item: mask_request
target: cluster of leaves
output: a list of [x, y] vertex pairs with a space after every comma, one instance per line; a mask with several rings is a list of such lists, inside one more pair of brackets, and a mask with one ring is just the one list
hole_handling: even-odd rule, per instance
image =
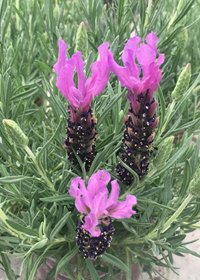
[[[104, 279], [116, 279], [117, 275], [126, 273], [126, 279], [133, 279], [131, 263], [136, 262], [142, 272], [142, 267], [151, 275], [152, 270], [156, 272], [154, 265], [169, 267], [173, 270], [173, 254], [181, 256], [186, 253], [198, 254], [187, 249], [183, 241], [187, 233], [195, 229], [195, 223], [200, 217], [200, 199], [194, 198], [167, 230], [162, 231], [166, 222], [183, 202], [187, 194], [189, 184], [198, 165], [199, 137], [195, 146], [191, 145], [192, 138], [200, 123], [200, 117], [198, 109], [198, 87], [200, 83], [199, 68], [199, 45], [193, 46], [192, 36], [197, 33], [198, 1], [189, 0], [179, 9], [172, 10], [172, 5], [167, 1], [162, 0], [150, 1], [148, 6], [145, 0], [136, 1], [126, 0], [104, 1], [100, 0], [58, 1], [45, 0], [41, 1], [0, 0], [1, 34], [0, 59], [0, 134], [1, 138], [0, 149], [0, 248], [2, 263], [9, 280], [13, 280], [17, 278], [12, 271], [7, 254], [19, 258], [24, 258], [21, 270], [25, 269], [25, 280], [32, 280], [39, 266], [49, 257], [55, 257], [56, 263], [47, 275], [45, 280], [58, 275], [59, 271], [66, 273], [73, 279], [99, 279], [98, 272], [105, 273]], [[98, 46], [108, 40], [116, 61], [121, 65], [121, 53], [127, 40], [136, 32], [143, 40], [152, 29], [159, 38], [158, 52], [164, 53], [166, 58], [163, 68], [163, 80], [154, 98], [159, 100], [157, 111], [160, 120], [154, 145], [161, 146], [164, 139], [180, 131], [184, 132], [182, 138], [171, 151], [162, 168], [155, 167], [151, 161], [149, 174], [139, 182], [137, 174], [133, 174], [135, 179], [133, 185], [129, 188], [120, 182], [122, 200], [128, 192], [137, 196], [137, 213], [133, 218], [114, 221], [115, 232], [112, 245], [102, 257], [96, 261], [84, 260], [78, 253], [75, 230], [79, 220], [79, 214], [74, 206], [74, 198], [69, 196], [68, 191], [72, 178], [80, 176], [84, 179], [100, 169], [106, 169], [116, 179], [115, 168], [118, 162], [118, 152], [120, 148], [123, 131], [123, 116], [127, 111], [129, 105], [126, 98], [127, 90], [122, 88], [115, 75], [111, 74], [110, 81], [105, 91], [93, 101], [92, 106], [98, 120], [97, 127], [98, 136], [96, 148], [98, 152], [88, 175], [84, 169], [84, 165], [80, 163], [82, 171], [70, 164], [62, 145], [65, 135], [68, 103], [55, 86], [56, 78], [52, 68], [58, 57], [58, 38], [62, 37], [67, 42], [69, 58], [75, 51], [77, 28], [81, 21], [85, 23], [88, 33], [88, 53], [85, 69], [86, 76], [90, 76], [90, 64], [96, 59]], [[36, 158], [36, 165], [26, 150], [18, 149], [9, 141], [2, 122], [4, 118], [16, 121], [29, 139], [29, 146]], [[191, 86], [180, 101], [176, 104], [170, 113], [171, 94], [181, 69], [190, 61], [192, 65]], [[180, 42], [187, 27], [189, 36], [185, 46]]]

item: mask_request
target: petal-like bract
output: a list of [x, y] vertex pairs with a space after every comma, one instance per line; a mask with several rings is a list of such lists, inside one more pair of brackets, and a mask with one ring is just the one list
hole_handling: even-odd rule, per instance
[[[92, 236], [96, 237], [100, 235], [101, 231], [101, 223], [105, 224], [108, 219], [107, 217], [121, 218], [125, 218], [132, 217], [130, 216], [136, 212], [131, 209], [137, 202], [136, 197], [131, 195], [127, 195], [126, 201], [122, 202], [123, 201], [117, 202], [119, 195], [119, 186], [116, 180], [111, 182], [112, 190], [108, 199], [108, 190], [106, 185], [108, 184], [111, 178], [110, 174], [104, 170], [98, 170], [98, 173], [93, 174], [89, 180], [87, 190], [85, 186], [84, 180], [80, 180], [80, 177], [73, 179], [71, 185], [69, 194], [76, 197], [75, 205], [79, 212], [84, 213], [84, 217], [85, 224], [81, 227], [88, 231]], [[80, 188], [78, 188], [78, 184], [80, 184]]]
[[[156, 46], [158, 39], [153, 32], [147, 35], [146, 40], [147, 44], [143, 43], [138, 47], [141, 40], [137, 35], [129, 39], [125, 46], [124, 51], [122, 58], [125, 67], [119, 66], [114, 60], [112, 55], [109, 56], [109, 61], [111, 66], [111, 70], [115, 73], [123, 86], [127, 87], [130, 93], [136, 96], [143, 92], [147, 90], [155, 92], [157, 89], [162, 76], [161, 73], [163, 71], [158, 68], [164, 61], [164, 55], [160, 53], [157, 62], [156, 57], [157, 51]], [[138, 62], [142, 68], [142, 79], [140, 79], [140, 66], [136, 62], [136, 57]], [[153, 93], [150, 94], [153, 96]]]
[[[92, 75], [85, 83], [85, 76], [83, 72], [84, 63], [81, 57], [81, 53], [77, 52], [73, 55], [71, 59], [66, 59], [66, 51], [67, 47], [64, 41], [63, 42], [60, 37], [59, 42], [59, 51], [58, 62], [54, 66], [57, 76], [57, 81], [56, 85], [62, 93], [68, 100], [70, 104], [73, 108], [82, 112], [88, 112], [89, 107], [93, 97], [101, 93], [104, 89], [109, 79], [109, 74], [110, 68], [108, 58], [110, 56], [110, 52], [108, 49], [110, 43], [105, 43], [98, 47], [100, 56], [99, 60], [91, 64]], [[78, 78], [78, 90], [75, 86], [73, 79], [75, 68], [77, 72]]]

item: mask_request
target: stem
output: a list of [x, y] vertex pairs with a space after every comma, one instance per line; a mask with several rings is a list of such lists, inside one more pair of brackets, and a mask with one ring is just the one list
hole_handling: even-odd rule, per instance
[[51, 190], [55, 191], [53, 184], [50, 182], [45, 173], [45, 172], [42, 171], [38, 164], [35, 156], [29, 148], [30, 147], [26, 146], [24, 148], [25, 150], [28, 154], [32, 160], [35, 165], [38, 172], [45, 181], [47, 185], [48, 185]]
[[82, 280], [82, 275], [81, 268], [81, 264], [82, 258], [81, 260], [81, 256], [79, 253], [78, 258], [78, 271], [77, 280]]
[[[193, 197], [193, 195], [191, 194], [189, 194], [180, 206], [176, 211], [168, 220], [164, 225], [162, 230], [161, 233], [163, 233], [176, 219], [182, 212], [188, 204]], [[147, 234], [147, 239], [152, 239], [156, 237], [157, 235], [157, 231], [155, 232], [153, 232], [148, 235]]]

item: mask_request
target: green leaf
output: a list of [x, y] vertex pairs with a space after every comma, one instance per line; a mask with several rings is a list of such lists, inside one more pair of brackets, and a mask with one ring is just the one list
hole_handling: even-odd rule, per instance
[[171, 207], [164, 205], [158, 203], [152, 200], [144, 198], [140, 199], [142, 198], [137, 198], [137, 202], [146, 203], [150, 205], [158, 206], [158, 207], [162, 209], [163, 207], [163, 209], [167, 209], [171, 211], [173, 211], [175, 210]]
[[122, 222], [123, 225], [125, 229], [131, 233], [132, 233], [133, 236], [131, 237], [135, 236], [133, 237], [137, 237], [137, 234], [133, 227], [132, 227], [124, 222]]
[[157, 89], [158, 96], [160, 103], [160, 113], [159, 126], [159, 130], [160, 132], [163, 125], [165, 113], [165, 102], [162, 90], [159, 84], [158, 86], [158, 91]]
[[183, 183], [183, 184], [180, 191], [179, 195], [180, 197], [184, 197], [186, 193], [190, 182], [191, 182], [192, 178], [191, 168], [189, 160], [187, 159], [185, 163], [183, 175], [184, 176]]
[[69, 212], [65, 214], [58, 222], [55, 226], [53, 230], [52, 229], [50, 236], [50, 238], [52, 241], [55, 236], [56, 236], [66, 223], [71, 213], [72, 212]]
[[129, 269], [121, 260], [114, 256], [110, 254], [106, 253], [105, 252], [102, 256], [102, 259], [111, 264], [115, 266], [116, 266], [122, 270], [126, 271], [130, 270]]
[[167, 238], [166, 242], [174, 245], [175, 244], [179, 243], [185, 239], [186, 235], [184, 234], [180, 234], [182, 235], [178, 235]]
[[34, 244], [31, 248], [24, 256], [24, 257], [31, 253], [33, 251], [37, 249], [43, 248], [46, 244], [48, 240], [47, 238], [44, 239]]
[[9, 184], [15, 183], [23, 181], [40, 181], [39, 179], [33, 176], [33, 177], [24, 176], [22, 175], [18, 175], [16, 176], [9, 176], [0, 178], [0, 183]]
[[52, 74], [53, 74], [53, 72], [51, 68], [41, 61], [37, 60], [34, 61], [42, 68], [48, 72]]
[[96, 149], [98, 151], [105, 146], [110, 143], [114, 136], [114, 133], [111, 134], [97, 146]]
[[156, 1], [153, 6], [152, 12], [149, 20], [149, 30], [152, 30], [153, 29], [153, 25], [154, 25], [159, 15], [161, 15], [162, 10], [164, 6], [165, 0], [156, 0]]
[[140, 37], [143, 38], [143, 31], [146, 15], [146, 2], [145, 0], [141, 0], [139, 1], [140, 5], [140, 22], [141, 20], [140, 29]]
[[126, 250], [126, 264], [129, 269], [126, 273], [126, 279], [133, 279], [132, 276], [132, 272], [133, 274], [132, 269], [132, 263], [130, 253], [129, 254], [128, 250]]
[[85, 261], [89, 270], [90, 274], [92, 278], [92, 280], [99, 280], [100, 279], [94, 266], [91, 260], [87, 259]]
[[139, 183], [139, 178], [137, 173], [126, 164], [121, 160], [119, 156], [117, 156], [118, 161], [122, 164], [122, 166], [128, 170], [133, 176], [133, 181], [135, 188]]
[[0, 253], [2, 262], [5, 272], [6, 276], [7, 276], [8, 280], [14, 280], [16, 279], [15, 274], [11, 268], [10, 261], [6, 254], [2, 253]]
[[26, 234], [30, 236], [37, 236], [38, 238], [38, 232], [35, 231], [31, 229], [27, 228], [23, 226], [18, 223], [14, 222], [15, 221], [9, 220], [7, 218], [6, 222], [14, 229], [18, 231]]
[[63, 118], [64, 117], [60, 116], [60, 120], [58, 125], [55, 131], [51, 137], [44, 145], [40, 151], [37, 155], [37, 158], [40, 163], [40, 161], [41, 157], [46, 148], [50, 145], [55, 136], [58, 132], [61, 126]]
[[184, 7], [181, 12], [174, 21], [172, 25], [170, 26], [175, 26], [188, 12], [192, 6], [195, 0], [190, 0]]
[[13, 7], [15, 11], [20, 18], [23, 24], [23, 26], [27, 35], [27, 36], [29, 40], [29, 30], [26, 22], [24, 17], [19, 9], [17, 9], [17, 8], [13, 3]]
[[116, 54], [119, 42], [119, 34], [114, 40], [111, 45], [110, 48], [114, 57], [115, 53]]
[[184, 26], [180, 26], [176, 28], [168, 37], [163, 43], [158, 44], [157, 48], [158, 46], [158, 48], [162, 48], [167, 45], [170, 44], [173, 39], [176, 38], [179, 33], [181, 33], [181, 32], [184, 28]]
[[40, 198], [41, 201], [48, 202], [54, 202], [65, 201], [74, 202], [75, 200], [75, 198], [67, 194], [62, 194], [64, 195], [53, 196], [42, 198]]
[[194, 150], [193, 155], [190, 161], [192, 173], [194, 173], [197, 167], [199, 158], [200, 141], [200, 135], [199, 135], [196, 143], [195, 146]]
[[183, 146], [172, 156], [173, 157], [169, 159], [166, 164], [161, 170], [157, 172], [155, 176], [158, 176], [163, 173], [167, 171], [174, 163], [178, 161], [178, 160], [187, 150], [190, 145], [192, 138], [192, 134], [187, 140]]
[[23, 99], [25, 98], [29, 98], [34, 95], [38, 92], [38, 90], [35, 86], [34, 88], [29, 89], [22, 92], [16, 95], [14, 95], [11, 97], [11, 101], [18, 101], [23, 98]]
[[56, 270], [55, 279], [57, 280], [58, 274], [61, 268], [62, 268], [75, 256], [78, 252], [78, 246], [76, 246], [70, 251], [58, 262]]

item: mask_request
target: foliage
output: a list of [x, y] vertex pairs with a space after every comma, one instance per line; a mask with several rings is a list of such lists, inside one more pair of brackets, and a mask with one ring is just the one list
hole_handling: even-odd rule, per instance
[[[0, 134], [1, 138], [0, 149], [0, 242], [1, 262], [9, 280], [17, 279], [12, 270], [7, 255], [11, 255], [17, 258], [24, 258], [20, 272], [25, 271], [24, 280], [32, 280], [39, 266], [49, 257], [55, 257], [56, 263], [45, 279], [49, 279], [60, 271], [65, 272], [73, 279], [99, 279], [98, 271], [106, 273], [102, 279], [114, 279], [117, 274], [126, 274], [127, 279], [132, 279], [131, 261], [135, 262], [151, 276], [152, 271], [159, 273], [154, 266], [170, 267], [174, 272], [173, 256], [188, 253], [200, 257], [197, 253], [186, 249], [184, 241], [185, 235], [198, 227], [195, 223], [199, 220], [200, 199], [188, 194], [189, 183], [193, 178], [199, 162], [198, 154], [200, 143], [200, 136], [195, 146], [190, 143], [200, 124], [199, 100], [198, 93], [200, 83], [199, 66], [200, 52], [197, 38], [199, 0], [175, 1], [176, 5], [164, 0], [146, 1], [117, 0], [113, 1], [93, 0], [66, 1], [62, 0], [26, 1], [0, 0], [1, 34], [0, 59]], [[163, 78], [155, 97], [159, 102], [156, 114], [161, 118], [156, 133], [155, 146], [162, 147], [163, 140], [182, 130], [183, 136], [177, 140], [161, 167], [153, 165], [153, 156], [151, 161], [149, 173], [140, 182], [134, 173], [135, 180], [129, 188], [119, 181], [121, 200], [128, 194], [134, 194], [137, 198], [137, 214], [129, 219], [115, 220], [113, 224], [116, 229], [111, 246], [103, 256], [94, 262], [82, 259], [76, 244], [76, 228], [80, 217], [74, 205], [74, 199], [68, 192], [72, 178], [79, 176], [85, 179], [99, 169], [105, 169], [112, 175], [112, 179], [117, 178], [115, 171], [124, 128], [123, 115], [127, 112], [129, 104], [126, 98], [127, 90], [122, 88], [115, 75], [111, 74], [107, 89], [93, 100], [92, 107], [97, 121], [97, 155], [87, 175], [81, 164], [82, 171], [70, 164], [62, 144], [65, 138], [68, 103], [56, 87], [56, 76], [53, 70], [58, 54], [58, 40], [60, 36], [68, 45], [68, 58], [74, 54], [76, 46], [76, 34], [78, 27], [83, 20], [88, 36], [88, 48], [85, 73], [88, 78], [90, 71], [90, 65], [97, 59], [97, 49], [100, 44], [108, 41], [116, 62], [122, 65], [121, 54], [127, 40], [136, 33], [143, 39], [152, 29], [159, 38], [158, 52], [166, 54], [163, 68]], [[26, 149], [18, 148], [9, 141], [2, 120], [10, 119], [16, 122], [29, 139], [29, 143]], [[189, 88], [180, 101], [172, 102], [171, 94], [182, 70], [187, 63], [191, 64], [191, 79]], [[74, 273], [74, 267], [78, 268], [79, 274]], [[187, 27], [188, 39], [184, 32]]]

